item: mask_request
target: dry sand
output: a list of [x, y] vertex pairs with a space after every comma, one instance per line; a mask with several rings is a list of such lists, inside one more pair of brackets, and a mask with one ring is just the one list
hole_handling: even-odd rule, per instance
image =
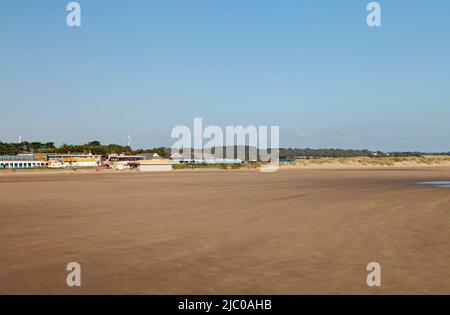
[[[0, 293], [77, 294], [309, 294], [340, 294], [419, 293], [450, 294], [450, 189], [416, 185], [417, 180], [450, 180], [450, 168], [411, 169], [347, 170], [284, 170], [274, 173], [260, 173], [256, 171], [226, 171], [178, 172], [155, 174], [47, 174], [0, 176]], [[66, 264], [71, 261], [80, 262], [82, 270], [82, 287], [69, 289], [65, 283]], [[366, 284], [366, 264], [372, 261], [380, 262], [382, 270], [382, 288], [368, 288]]]

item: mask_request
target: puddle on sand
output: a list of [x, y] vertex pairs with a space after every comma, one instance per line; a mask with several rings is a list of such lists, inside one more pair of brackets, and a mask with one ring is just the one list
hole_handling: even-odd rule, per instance
[[450, 181], [427, 181], [425, 182], [418, 182], [418, 184], [425, 185], [433, 186], [435, 187], [446, 188], [450, 188]]

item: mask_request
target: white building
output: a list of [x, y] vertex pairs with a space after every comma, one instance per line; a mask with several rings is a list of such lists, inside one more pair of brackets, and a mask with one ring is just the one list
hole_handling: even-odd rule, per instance
[[170, 171], [172, 170], [172, 166], [171, 162], [167, 159], [156, 159], [154, 160], [146, 160], [138, 161], [137, 164], [137, 169], [140, 171], [145, 172], [166, 171]]
[[0, 156], [0, 168], [10, 168], [14, 169], [29, 168], [46, 167], [48, 166], [48, 162], [40, 160], [37, 160], [35, 156], [26, 154], [27, 155], [7, 156]]

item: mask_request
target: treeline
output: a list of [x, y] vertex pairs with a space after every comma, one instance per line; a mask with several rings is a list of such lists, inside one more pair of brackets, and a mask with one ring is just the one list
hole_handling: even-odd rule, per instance
[[69, 153], [67, 152], [76, 153], [90, 153], [98, 155], [106, 156], [109, 154], [117, 153], [118, 154], [123, 153], [127, 155], [149, 153], [156, 153], [164, 157], [168, 157], [170, 154], [170, 150], [164, 148], [142, 149], [134, 150], [128, 146], [124, 146], [116, 144], [110, 144], [104, 145], [97, 141], [93, 141], [80, 145], [75, 145], [63, 144], [58, 147], [52, 142], [43, 143], [37, 142], [27, 142], [25, 141], [20, 143], [8, 143], [0, 142], [0, 155], [14, 155], [26, 153]]
[[372, 151], [366, 150], [356, 150], [334, 149], [313, 149], [307, 148], [303, 149], [295, 148], [287, 148], [283, 149], [280, 149], [280, 158], [283, 159], [308, 158], [334, 157], [369, 157], [374, 155]]
[[55, 146], [53, 142], [42, 143], [38, 142], [26, 142], [26, 141], [19, 143], [5, 143], [0, 141], [0, 155], [15, 155], [23, 153], [38, 153], [55, 152]]
[[[415, 152], [392, 152], [372, 151], [365, 149], [360, 150], [348, 149], [335, 149], [331, 148], [327, 149], [295, 148], [279, 148], [279, 155], [280, 159], [318, 158], [329, 158], [362, 157], [409, 157], [407, 156], [418, 157], [426, 155], [450, 155], [450, 152], [435, 153]], [[181, 154], [195, 155], [195, 154], [199, 155], [207, 152], [217, 158], [227, 158], [226, 154], [227, 150], [234, 150], [234, 158], [238, 158], [237, 153], [239, 148], [238, 146], [222, 147], [222, 154], [218, 154], [217, 148], [200, 150], [188, 149], [180, 150]], [[253, 147], [245, 146], [245, 157], [248, 159], [250, 151], [257, 153], [258, 161], [260, 157], [260, 151]], [[166, 152], [170, 152], [170, 148], [166, 148]], [[269, 149], [267, 153], [270, 154], [271, 150]]]
[[[116, 144], [103, 144], [99, 141], [93, 141], [80, 145], [74, 145], [64, 144], [57, 146], [52, 142], [43, 143], [38, 142], [5, 143], [0, 141], [0, 155], [15, 155], [23, 153], [85, 153], [89, 152], [104, 156], [115, 153], [119, 154], [124, 153], [129, 155], [133, 154], [156, 153], [163, 157], [169, 157], [172, 149], [163, 147], [150, 149], [138, 149], [134, 150], [128, 146], [124, 146]], [[450, 152], [436, 153], [412, 152], [388, 152], [363, 150], [341, 149], [337, 149], [285, 148], [280, 148], [279, 153], [280, 159], [312, 158], [331, 157], [339, 158], [346, 157], [385, 157], [389, 156], [394, 157], [418, 156], [431, 155], [450, 155]], [[226, 157], [225, 152], [230, 149], [234, 149], [236, 158], [237, 146], [233, 147], [223, 147], [221, 156]], [[250, 147], [245, 147], [246, 157], [249, 153]], [[191, 148], [187, 150], [195, 153]], [[216, 153], [214, 148], [211, 153]]]

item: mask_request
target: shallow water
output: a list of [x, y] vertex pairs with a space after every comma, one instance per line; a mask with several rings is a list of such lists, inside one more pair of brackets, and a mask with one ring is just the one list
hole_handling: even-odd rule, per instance
[[446, 188], [450, 188], [450, 181], [429, 181], [425, 182], [418, 182], [418, 184], [434, 186], [435, 187]]

